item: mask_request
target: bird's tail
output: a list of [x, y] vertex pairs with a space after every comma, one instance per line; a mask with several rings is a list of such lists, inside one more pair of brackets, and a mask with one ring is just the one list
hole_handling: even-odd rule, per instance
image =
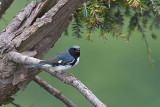
[[47, 63], [41, 63], [37, 64], [29, 65], [23, 66], [26, 68], [30, 68], [39, 67], [45, 65]]

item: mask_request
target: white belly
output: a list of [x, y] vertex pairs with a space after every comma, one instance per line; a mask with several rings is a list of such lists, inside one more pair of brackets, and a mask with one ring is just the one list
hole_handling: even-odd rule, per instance
[[54, 67], [55, 71], [64, 71], [69, 69], [73, 66], [69, 65], [64, 66], [60, 65], [61, 66], [56, 66]]
[[[68, 65], [64, 66], [60, 65], [58, 66], [56, 66], [54, 67], [55, 71], [59, 71], [59, 72], [67, 70], [73, 67], [74, 66]], [[77, 62], [73, 65], [76, 66], [78, 64], [79, 60], [79, 58], [77, 58]], [[51, 67], [51, 65], [47, 64], [46, 64], [42, 66]]]
[[[61, 65], [53, 67], [56, 72], [57, 71], [64, 71], [69, 69], [73, 66], [69, 65], [64, 66]], [[42, 66], [48, 67], [52, 67], [51, 65], [47, 64], [46, 64]]]
[[78, 56], [77, 61], [74, 65], [75, 66], [79, 63], [79, 59], [80, 59]]

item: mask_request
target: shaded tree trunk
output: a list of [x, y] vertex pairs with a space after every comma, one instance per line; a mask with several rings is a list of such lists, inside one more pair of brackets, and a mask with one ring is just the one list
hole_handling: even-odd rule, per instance
[[[82, 5], [81, 4], [86, 0], [83, 0], [71, 0], [43, 0], [45, 1], [37, 2], [32, 2], [30, 3], [21, 11], [1, 33], [0, 36], [0, 53], [1, 51], [0, 58], [0, 105], [9, 103], [14, 99], [10, 97], [18, 92], [21, 88], [23, 90], [33, 78], [33, 77], [39, 73], [36, 68], [33, 73], [28, 71], [24, 67], [18, 64], [16, 64], [8, 60], [6, 56], [7, 56], [8, 52], [12, 51], [16, 51], [29, 56], [33, 56], [41, 59], [49, 50], [49, 49], [53, 47], [55, 43], [69, 24], [72, 18], [72, 12]], [[10, 5], [9, 3], [8, 8]]]
[[10, 6], [14, 0], [0, 0], [0, 16], [1, 18], [4, 13]]

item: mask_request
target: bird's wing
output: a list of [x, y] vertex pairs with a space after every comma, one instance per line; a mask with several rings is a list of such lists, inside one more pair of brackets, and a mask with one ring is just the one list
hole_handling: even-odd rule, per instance
[[64, 65], [73, 61], [74, 59], [68, 52], [67, 50], [64, 51], [59, 53], [54, 56], [51, 57], [41, 62], [43, 62], [48, 64], [52, 64], [53, 66], [56, 65]]
[[45, 63], [49, 63], [47, 64], [52, 63], [54, 63], [59, 61], [58, 57], [56, 56], [52, 56], [47, 59], [40, 62], [43, 63], [44, 62]]

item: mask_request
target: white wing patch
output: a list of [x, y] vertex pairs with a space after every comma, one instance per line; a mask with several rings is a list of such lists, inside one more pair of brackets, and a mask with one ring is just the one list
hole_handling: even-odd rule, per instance
[[46, 67], [52, 67], [52, 65], [46, 64], [42, 66]]
[[[54, 67], [55, 71], [61, 71], [59, 72], [67, 70], [73, 67], [74, 66], [68, 65], [63, 66], [65, 65], [58, 65], [60, 66], [56, 66]], [[76, 66], [78, 64], [79, 60], [79, 58], [77, 58], [77, 60], [75, 64], [73, 65]], [[71, 62], [72, 63], [74, 60]]]
[[[56, 66], [54, 67], [55, 71], [59, 71], [59, 72], [67, 70], [73, 67], [74, 66], [76, 66], [78, 64], [80, 57], [79, 59], [78, 57], [76, 62], [73, 66], [69, 65], [62, 65]], [[42, 66], [47, 66], [48, 67], [52, 65], [46, 64]], [[59, 60], [58, 63], [61, 63], [62, 61], [63, 60]], [[71, 62], [70, 63], [74, 62], [74, 60]]]
[[58, 63], [61, 63], [62, 61], [63, 60], [59, 60]]

